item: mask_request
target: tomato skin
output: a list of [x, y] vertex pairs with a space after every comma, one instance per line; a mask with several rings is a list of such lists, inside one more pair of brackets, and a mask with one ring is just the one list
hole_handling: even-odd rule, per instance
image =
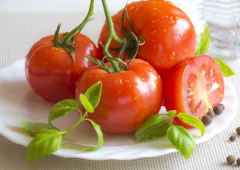
[[[74, 45], [76, 49], [75, 58], [75, 66], [73, 60], [71, 56], [68, 52], [63, 49], [54, 47], [53, 42], [54, 35], [45, 37], [40, 40], [33, 45], [26, 57], [25, 64], [25, 72], [27, 80], [32, 88], [36, 93], [47, 101], [56, 102], [60, 101], [64, 99], [75, 98], [75, 86], [76, 82], [85, 70], [95, 65], [86, 58], [85, 59], [86, 54], [95, 58], [100, 58], [98, 50], [93, 42], [86, 36], [80, 33], [75, 40]], [[61, 38], [63, 34], [59, 34], [59, 39]]]
[[[89, 69], [82, 75], [77, 83], [76, 88], [76, 99], [80, 100], [79, 99], [79, 94], [84, 94], [89, 87], [98, 81], [102, 81], [102, 93], [100, 101], [93, 114], [88, 114], [89, 118], [93, 120], [100, 125], [102, 130], [106, 132], [115, 133], [126, 133], [131, 132], [139, 128], [144, 121], [150, 116], [159, 112], [162, 102], [163, 97], [162, 86], [162, 82], [160, 77], [153, 67], [146, 62], [138, 59], [135, 59], [128, 68], [127, 71], [122, 71], [118, 73], [114, 73], [110, 74], [98, 67], [93, 67]], [[83, 108], [80, 104], [80, 109], [83, 110]]]
[[[157, 71], [161, 77], [162, 80], [164, 80], [166, 75], [170, 68], [185, 58], [190, 56], [194, 56], [196, 44], [196, 35], [194, 27], [187, 15], [180, 9], [168, 2], [160, 0], [149, 0], [147, 1], [140, 1], [131, 3], [127, 6], [127, 10], [128, 14], [133, 26], [136, 35], [140, 35], [145, 41], [144, 45], [140, 47], [136, 58], [142, 59], [150, 63]], [[116, 14], [117, 15], [112, 16], [116, 32], [121, 39], [123, 35], [121, 28], [121, 20], [123, 9]], [[108, 36], [108, 28], [106, 22], [102, 29], [98, 42], [99, 42], [98, 46], [101, 53], [102, 53], [103, 49], [100, 43], [105, 44]], [[115, 48], [119, 46], [114, 40], [109, 47]], [[130, 29], [125, 18], [124, 27], [128, 30]], [[118, 57], [119, 53], [117, 52], [110, 52], [114, 57]], [[127, 53], [125, 53], [124, 58], [127, 58]]]
[[[222, 100], [224, 96], [224, 82], [223, 78], [222, 73], [217, 63], [210, 57], [206, 55], [203, 55], [198, 57], [190, 57], [180, 62], [170, 70], [164, 82], [164, 104], [167, 110], [177, 110], [178, 114], [180, 112], [193, 115], [201, 120], [203, 116], [207, 114], [208, 109], [213, 107], [219, 104]], [[179, 123], [186, 126], [188, 126], [179, 120], [181, 119], [174, 119]]]

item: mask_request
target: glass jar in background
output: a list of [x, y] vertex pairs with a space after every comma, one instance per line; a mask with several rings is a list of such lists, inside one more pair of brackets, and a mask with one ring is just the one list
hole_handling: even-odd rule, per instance
[[240, 34], [239, 35], [240, 30], [239, 29], [240, 1], [238, 0], [204, 0], [203, 3], [203, 18], [209, 25], [211, 36], [211, 40], [209, 52], [218, 55], [215, 57], [219, 57], [224, 58], [224, 57], [231, 58], [237, 57], [239, 52]]
[[210, 45], [209, 49], [207, 53], [208, 54], [214, 57], [225, 58], [231, 58], [240, 57], [240, 0], [181, 0], [173, 0], [174, 5], [180, 7], [189, 16], [193, 23], [195, 27], [198, 38], [199, 43], [200, 36], [203, 31], [207, 22], [209, 26], [211, 37]]

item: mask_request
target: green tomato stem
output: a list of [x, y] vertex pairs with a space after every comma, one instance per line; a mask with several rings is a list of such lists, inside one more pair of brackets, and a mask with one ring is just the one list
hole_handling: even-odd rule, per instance
[[88, 22], [92, 19], [89, 18], [93, 15], [94, 5], [94, 0], [91, 0], [87, 16], [85, 18], [80, 25], [79, 25], [70, 32], [66, 34], [66, 35], [62, 41], [63, 43], [68, 42], [69, 42], [72, 37], [77, 31], [80, 32], [87, 23]]
[[123, 40], [120, 38], [119, 38], [114, 29], [114, 25], [112, 21], [110, 13], [107, 5], [106, 0], [102, 0], [102, 3], [104, 10], [106, 18], [107, 24], [109, 28], [109, 37], [112, 37], [118, 44], [122, 45], [124, 44], [124, 40]]
[[119, 38], [116, 33], [114, 29], [114, 25], [112, 21], [112, 20], [107, 4], [105, 0], [102, 0], [102, 3], [104, 10], [107, 22], [107, 24], [109, 28], [109, 33], [107, 41], [104, 47], [104, 51], [103, 49], [104, 54], [107, 58], [108, 60], [111, 64], [113, 68], [114, 72], [120, 72], [121, 70], [121, 69], [118, 65], [112, 58], [112, 57], [108, 51], [110, 43], [111, 43], [112, 39], [113, 39], [118, 43], [121, 45], [124, 45], [125, 43], [125, 41]]
[[[91, 20], [90, 18], [93, 14], [94, 4], [94, 0], [91, 0], [91, 1], [88, 13], [87, 15], [80, 25], [79, 25], [70, 32], [68, 33], [63, 34], [63, 35], [59, 41], [58, 35], [59, 37], [59, 30], [61, 25], [59, 23], [57, 29], [55, 32], [53, 41], [53, 45], [58, 48], [61, 48], [67, 51], [71, 56], [74, 62], [74, 66], [75, 64], [75, 57], [76, 49], [74, 45], [74, 41], [77, 36], [78, 36], [80, 32], [86, 24], [87, 22]], [[73, 36], [77, 31], [77, 33], [73, 38]]]
[[[128, 43], [127, 39], [120, 39], [117, 35], [114, 29], [114, 25], [112, 19], [107, 5], [106, 0], [102, 0], [102, 4], [104, 9], [105, 14], [107, 23], [109, 30], [109, 34], [106, 42], [103, 48], [104, 55], [111, 64], [112, 68], [108, 68], [102, 61], [92, 58], [88, 56], [87, 58], [109, 73], [117, 73], [121, 71], [122, 70], [127, 70], [127, 68], [131, 63], [132, 61], [136, 56], [138, 49], [139, 44], [137, 36], [131, 32], [130, 35], [130, 39]], [[127, 45], [132, 48], [132, 43], [134, 43], [135, 44], [134, 55], [129, 63], [124, 63], [126, 62], [122, 61], [122, 56], [124, 52]], [[110, 53], [107, 51], [112, 48], [109, 48], [109, 47], [112, 40], [114, 40], [121, 46], [117, 49], [120, 50], [120, 57], [116, 59], [117, 58], [112, 57]], [[123, 15], [122, 17], [124, 17], [124, 12]], [[126, 34], [128, 37], [127, 33]]]
[[61, 24], [58, 24], [57, 29], [54, 34], [53, 45], [56, 47], [58, 47], [59, 41], [58, 37]]

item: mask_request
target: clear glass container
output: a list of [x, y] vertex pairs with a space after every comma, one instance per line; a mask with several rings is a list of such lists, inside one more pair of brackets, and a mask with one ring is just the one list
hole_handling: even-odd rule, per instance
[[186, 13], [191, 19], [195, 27], [198, 37], [198, 41], [203, 30], [207, 22], [209, 26], [211, 37], [210, 45], [209, 49], [207, 53], [213, 57], [226, 58], [231, 58], [240, 57], [240, 0], [173, 0], [174, 4], [179, 7], [186, 12]]

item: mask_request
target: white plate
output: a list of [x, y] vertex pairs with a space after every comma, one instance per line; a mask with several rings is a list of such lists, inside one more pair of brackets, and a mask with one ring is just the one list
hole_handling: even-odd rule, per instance
[[[54, 104], [43, 100], [34, 93], [26, 81], [24, 70], [24, 60], [20, 60], [0, 70], [0, 133], [13, 142], [25, 146], [27, 146], [29, 142], [32, 138], [25, 133], [18, 120], [19, 114], [26, 119], [30, 121], [41, 122], [47, 122], [48, 112]], [[104, 138], [105, 142], [103, 147], [98, 151], [90, 152], [85, 152], [86, 145], [94, 145], [97, 141], [97, 137], [93, 128], [86, 123], [83, 122], [68, 135], [64, 139], [62, 147], [56, 152], [53, 154], [64, 157], [80, 158], [94, 160], [107, 160], [109, 159], [124, 160], [134, 159], [146, 157], [152, 157], [165, 155], [177, 151], [171, 145], [166, 136], [165, 137], [150, 141], [138, 144], [134, 143], [134, 133], [118, 135], [104, 133]], [[205, 135], [199, 139], [200, 133], [197, 129], [190, 129], [190, 132], [195, 135], [197, 144], [204, 142], [218, 134], [227, 127], [236, 114], [238, 101], [234, 87], [225, 79], [225, 96], [222, 102], [226, 108], [222, 114], [214, 118], [212, 124], [206, 128]], [[78, 118], [78, 113], [72, 113], [67, 116], [67, 118], [61, 118], [52, 123], [62, 130], [67, 130]], [[165, 108], [161, 108], [161, 112], [164, 112]]]

